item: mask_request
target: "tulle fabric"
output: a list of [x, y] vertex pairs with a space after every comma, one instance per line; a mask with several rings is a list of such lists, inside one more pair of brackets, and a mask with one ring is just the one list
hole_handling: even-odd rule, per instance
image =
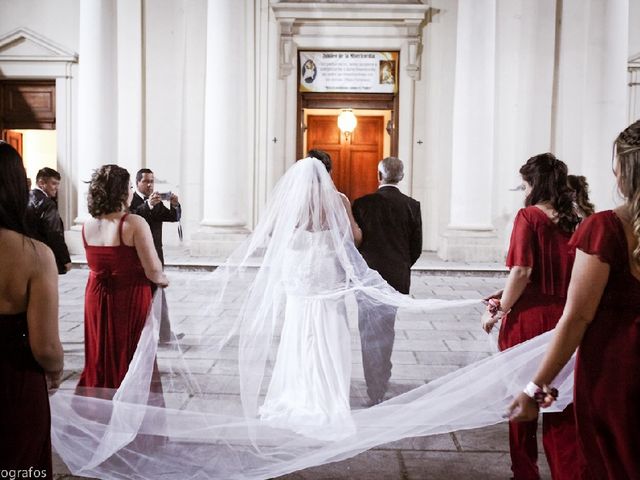
[[[436, 434], [500, 423], [514, 395], [530, 380], [550, 338], [551, 332], [420, 385], [424, 380], [411, 382], [406, 391], [372, 408], [363, 408], [366, 388], [360, 372], [357, 327], [358, 309], [366, 311], [368, 320], [383, 327], [385, 306], [398, 308], [399, 319], [408, 314], [415, 320], [438, 311], [453, 313], [480, 305], [479, 300], [416, 299], [396, 292], [368, 267], [355, 247], [345, 209], [323, 165], [315, 159], [303, 159], [290, 168], [277, 185], [263, 217], [250, 237], [216, 271], [181, 286], [199, 300], [192, 311], [199, 335], [188, 335], [172, 349], [157, 351], [161, 300], [156, 296], [125, 379], [117, 390], [59, 391], [51, 397], [53, 446], [73, 474], [101, 478], [128, 479], [264, 479], [353, 456], [377, 445], [408, 437]], [[571, 401], [573, 363], [568, 364], [556, 381], [562, 396], [554, 407], [561, 410]], [[160, 398], [150, 390], [157, 356], [165, 394]], [[171, 282], [185, 280], [176, 273]]]

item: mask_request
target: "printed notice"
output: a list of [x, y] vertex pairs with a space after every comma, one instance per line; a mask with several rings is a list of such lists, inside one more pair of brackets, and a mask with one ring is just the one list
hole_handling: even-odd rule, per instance
[[397, 93], [398, 52], [371, 52], [355, 51], [351, 52], [337, 51], [299, 51], [300, 76], [299, 83], [301, 92], [338, 92], [361, 93]]

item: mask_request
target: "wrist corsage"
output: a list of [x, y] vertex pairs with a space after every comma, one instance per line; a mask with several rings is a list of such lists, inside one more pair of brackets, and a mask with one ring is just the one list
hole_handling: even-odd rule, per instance
[[541, 387], [536, 384], [532, 382], [529, 382], [523, 391], [526, 395], [533, 399], [541, 408], [545, 408], [550, 406], [558, 397], [559, 392], [558, 392], [557, 388], [544, 385]]
[[492, 317], [499, 320], [506, 315], [512, 310], [503, 311], [501, 307], [501, 303], [500, 299], [492, 298], [488, 302], [487, 309]]

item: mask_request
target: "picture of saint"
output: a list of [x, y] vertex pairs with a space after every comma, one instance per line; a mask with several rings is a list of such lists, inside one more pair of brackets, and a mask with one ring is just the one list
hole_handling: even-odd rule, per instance
[[395, 84], [395, 61], [391, 60], [379, 60], [379, 84]]
[[302, 78], [304, 82], [308, 84], [312, 83], [315, 79], [317, 74], [317, 68], [314, 62], [310, 58], [304, 62], [302, 69]]

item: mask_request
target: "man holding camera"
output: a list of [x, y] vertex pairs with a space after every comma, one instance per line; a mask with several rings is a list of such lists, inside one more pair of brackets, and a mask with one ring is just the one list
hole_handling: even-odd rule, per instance
[[[162, 234], [163, 222], [176, 222], [180, 220], [181, 214], [181, 207], [179, 203], [178, 196], [170, 192], [160, 193], [154, 190], [154, 175], [151, 169], [143, 168], [136, 173], [136, 191], [131, 201], [130, 212], [142, 216], [149, 224], [155, 248], [160, 260], [164, 267], [164, 260], [162, 240]], [[168, 315], [168, 309], [164, 292], [162, 292], [162, 315], [160, 329], [160, 342], [165, 343], [171, 341], [171, 333]], [[164, 205], [163, 200], [169, 200], [169, 209]]]
[[[137, 187], [130, 206], [130, 212], [142, 216], [146, 220], [150, 227], [155, 248], [159, 257], [164, 267], [164, 261], [162, 239], [162, 226], [163, 222], [176, 222], [180, 220], [181, 214], [181, 207], [177, 195], [170, 192], [166, 193], [160, 193], [154, 190], [154, 173], [149, 169], [145, 168], [138, 171], [136, 175], [136, 183]], [[170, 204], [170, 209], [164, 205], [163, 200], [169, 200]]]

